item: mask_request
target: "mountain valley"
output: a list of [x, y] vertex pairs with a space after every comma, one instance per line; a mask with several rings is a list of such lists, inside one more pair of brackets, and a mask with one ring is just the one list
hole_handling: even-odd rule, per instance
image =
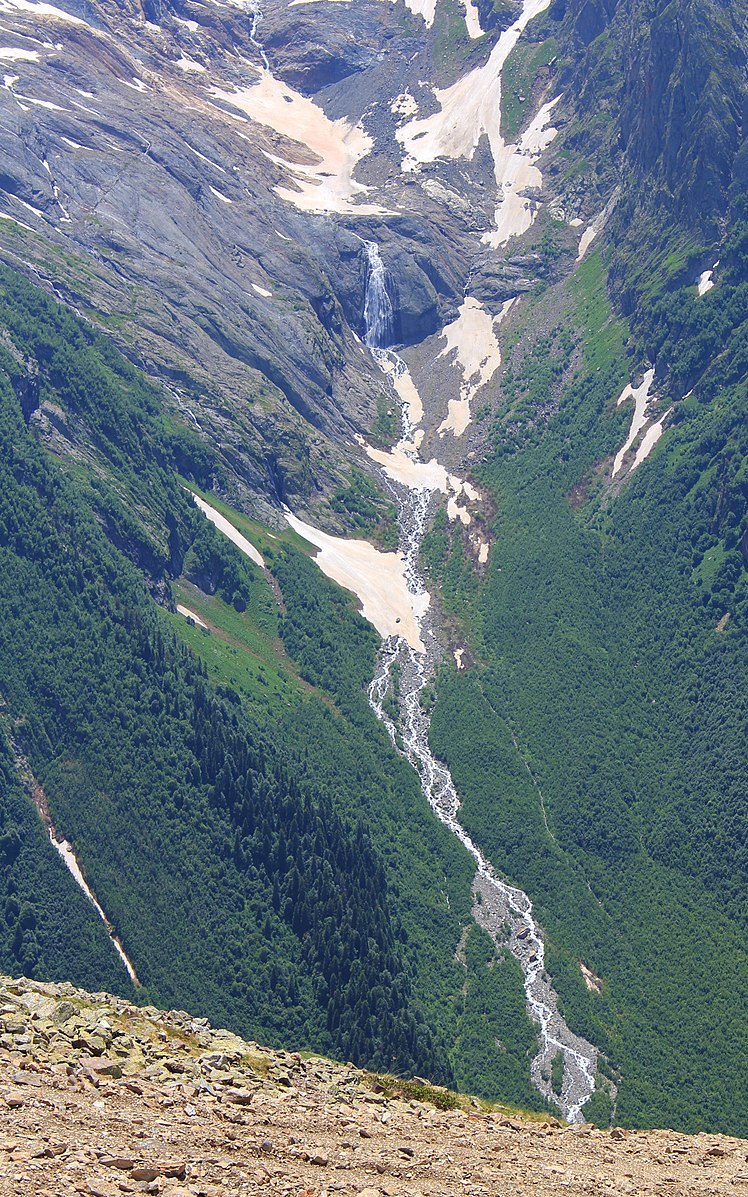
[[0, 566], [0, 765], [3, 777], [0, 967], [10, 974], [114, 991], [130, 1002], [181, 1007], [279, 1049], [317, 1052], [581, 1123], [747, 1135], [746, 742], [748, 678], [748, 194], [746, 14], [736, 2], [576, 0], [292, 0], [142, 0], [2, 0], [0, 120]]

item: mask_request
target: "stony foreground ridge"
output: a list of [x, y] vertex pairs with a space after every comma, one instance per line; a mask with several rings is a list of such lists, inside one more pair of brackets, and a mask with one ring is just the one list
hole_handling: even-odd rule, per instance
[[464, 1098], [459, 1106], [447, 1092], [411, 1082], [403, 1085], [322, 1059], [262, 1048], [183, 1013], [141, 1009], [105, 994], [91, 995], [67, 985], [0, 978], [0, 1112], [0, 1194], [116, 1196], [141, 1192], [167, 1197], [237, 1197], [241, 1194], [280, 1194], [298, 1197], [447, 1197], [452, 1194], [512, 1197], [552, 1194], [647, 1194], [677, 1197], [748, 1192], [748, 1142], [719, 1136], [595, 1129], [527, 1119]]

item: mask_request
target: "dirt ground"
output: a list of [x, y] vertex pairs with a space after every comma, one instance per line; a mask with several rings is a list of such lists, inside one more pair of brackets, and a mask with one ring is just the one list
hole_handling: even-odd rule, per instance
[[527, 1120], [499, 1109], [487, 1110], [466, 1099], [463, 1107], [444, 1110], [433, 1104], [451, 1101], [446, 1092], [417, 1086], [399, 1095], [354, 1067], [257, 1047], [184, 1014], [139, 1010], [118, 999], [82, 994], [71, 987], [4, 980], [0, 987], [0, 1196], [26, 1194], [107, 1197], [143, 1192], [166, 1197], [238, 1197], [249, 1193], [292, 1197], [462, 1197], [545, 1197], [552, 1194], [635, 1194], [680, 1197], [748, 1193], [748, 1142], [714, 1135], [687, 1136], [668, 1131], [608, 1131]]

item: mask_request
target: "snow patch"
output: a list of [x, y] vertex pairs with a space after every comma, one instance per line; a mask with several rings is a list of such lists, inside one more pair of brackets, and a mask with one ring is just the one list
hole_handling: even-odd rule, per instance
[[[0, 47], [0, 60], [15, 61], [38, 61], [39, 57], [39, 52], [15, 47]], [[7, 82], [8, 76], [6, 76], [6, 87], [9, 86]]]
[[705, 271], [700, 275], [696, 281], [697, 291], [698, 295], [702, 296], [708, 293], [715, 285], [713, 278], [713, 272], [719, 265], [719, 261], [716, 261], [712, 268]]
[[580, 961], [580, 970], [587, 989], [591, 992], [602, 993], [603, 985], [601, 978], [592, 972], [584, 963]]
[[450, 87], [433, 91], [440, 110], [427, 118], [411, 120], [395, 134], [407, 153], [402, 164], [403, 171], [410, 172], [439, 158], [471, 159], [482, 136], [487, 135], [493, 158], [496, 181], [502, 196], [495, 213], [496, 230], [484, 236], [483, 241], [496, 249], [529, 228], [535, 218], [535, 207], [521, 193], [540, 186], [543, 178], [533, 161], [549, 143], [557, 131], [548, 125], [549, 116], [559, 97], [544, 105], [518, 144], [507, 147], [500, 132], [501, 110], [501, 73], [508, 57], [528, 22], [547, 8], [551, 0], [525, 0], [520, 17], [500, 37], [487, 62], [469, 73]]
[[34, 231], [31, 226], [29, 226], [23, 222], [18, 220], [9, 214], [5, 213], [0, 213], [0, 219], [8, 221], [25, 230], [33, 233]]
[[[102, 116], [98, 111], [91, 108], [78, 102], [73, 100], [71, 102], [74, 107], [89, 114], [99, 118]], [[109, 139], [108, 144], [114, 148], [114, 143]]]
[[41, 210], [16, 196], [10, 198], [12, 198], [29, 212], [41, 219], [45, 219], [45, 213]]
[[383, 638], [394, 636], [402, 637], [418, 654], [426, 651], [420, 633], [420, 620], [430, 606], [430, 595], [424, 590], [414, 593], [409, 590], [405, 573], [405, 561], [400, 553], [384, 553], [364, 540], [350, 540], [325, 533], [304, 522], [287, 510], [285, 515], [290, 527], [318, 549], [315, 561], [327, 576], [355, 594], [361, 603], [363, 616], [372, 624]]
[[416, 442], [412, 440], [401, 442], [389, 451], [377, 449], [371, 446], [366, 446], [367, 455], [381, 466], [390, 478], [412, 489], [429, 490], [437, 490], [446, 494], [450, 493], [447, 468], [434, 458], [427, 462], [418, 459], [416, 455], [418, 446]]
[[52, 102], [34, 98], [18, 93], [14, 93], [17, 99], [25, 102], [34, 106], [41, 107], [51, 111], [63, 112], [67, 110]]
[[453, 355], [463, 374], [459, 399], [449, 399], [448, 404], [448, 413], [438, 430], [440, 437], [450, 430], [456, 438], [464, 434], [471, 421], [471, 404], [478, 391], [493, 377], [501, 362], [501, 353], [495, 330], [511, 308], [515, 300], [511, 299], [505, 302], [497, 317], [492, 317], [475, 297], [468, 296], [460, 307], [457, 319], [443, 328], [440, 336], [446, 339], [447, 343], [438, 356], [443, 357]]
[[298, 189], [276, 188], [277, 194], [303, 211], [367, 215], [384, 214], [379, 206], [354, 202], [354, 198], [367, 192], [368, 188], [354, 181], [353, 174], [358, 163], [369, 154], [374, 142], [360, 125], [352, 125], [343, 118], [332, 121], [318, 105], [273, 76], [269, 71], [263, 71], [258, 83], [251, 87], [231, 92], [213, 88], [212, 94], [257, 122], [302, 145], [318, 160], [315, 165], [293, 162], [268, 154], [267, 156], [290, 173]]
[[377, 355], [378, 363], [383, 372], [389, 375], [397, 395], [406, 408], [409, 425], [415, 427], [422, 422], [424, 413], [423, 402], [407, 367], [402, 360], [386, 354]]
[[561, 99], [560, 94], [541, 107], [533, 120], [520, 139], [519, 145], [522, 152], [535, 157], [543, 153], [548, 148], [559, 130], [549, 124], [550, 114]]
[[109, 937], [129, 975], [135, 985], [139, 985], [138, 977], [118, 938], [114, 933], [113, 927], [86, 881], [81, 870], [72, 845], [64, 839], [57, 839], [52, 828], [48, 828], [49, 840], [64, 862], [69, 871], [90, 902], [94, 907], [107, 929]]
[[31, 14], [35, 17], [46, 17], [80, 26], [90, 27], [85, 21], [78, 17], [74, 16], [55, 6], [47, 3], [37, 3], [32, 0], [0, 0], [0, 12], [10, 13], [14, 11], [18, 11]]
[[463, 526], [469, 526], [471, 519], [468, 509], [458, 502], [457, 498], [454, 495], [449, 497], [447, 504], [447, 515], [450, 521], [459, 519]]
[[484, 31], [481, 25], [479, 10], [474, 0], [462, 0], [463, 6], [465, 10], [465, 22], [468, 36], [474, 40], [484, 35]]
[[583, 260], [592, 242], [596, 236], [598, 231], [594, 224], [590, 224], [582, 234], [580, 239], [576, 261], [579, 262]]
[[581, 236], [578, 249], [577, 262], [583, 260], [591, 244], [604, 227], [617, 198], [617, 191], [604, 209], [599, 213], [585, 230]]
[[212, 194], [222, 202], [226, 204], [233, 204], [234, 201], [215, 188], [211, 185], [209, 185], [209, 189]]
[[176, 607], [177, 612], [184, 616], [186, 619], [191, 620], [199, 627], [207, 629], [208, 625], [201, 619], [199, 615], [187, 607], [181, 604], [177, 604]]
[[253, 290], [259, 295], [265, 298], [272, 298], [272, 292], [258, 285], [259, 284], [252, 283], [251, 285]]
[[446, 467], [435, 458], [425, 461], [417, 457], [423, 435], [423, 430], [416, 430], [410, 439], [404, 439], [388, 451], [377, 449], [369, 445], [365, 446], [368, 457], [379, 464], [391, 479], [411, 489], [423, 491], [438, 491], [448, 497], [447, 512], [449, 520], [459, 519], [467, 527], [472, 519], [467, 508], [459, 502], [461, 496], [474, 501], [481, 496], [469, 483], [449, 473]]
[[186, 148], [202, 161], [213, 168], [224, 174], [227, 173], [224, 167], [206, 156], [197, 150], [185, 141], [184, 144]]
[[[604, 228], [611, 214], [617, 203], [621, 188], [616, 187], [604, 209], [597, 215], [587, 227], [580, 238], [576, 262], [582, 261], [588, 251], [591, 244]], [[581, 220], [570, 222], [577, 227], [581, 226]]]
[[[428, 28], [432, 26], [434, 21], [436, 6], [436, 0], [405, 0], [407, 7], [413, 14], [422, 16]], [[319, 0], [290, 0], [288, 8], [319, 2]], [[346, 2], [350, 4], [351, 0], [325, 0], [329, 2], [341, 3]], [[467, 0], [469, 4], [473, 0]]]
[[[615, 457], [612, 473], [612, 477], [616, 476], [622, 468], [624, 458], [639, 434], [647, 423], [647, 413], [651, 398], [650, 393], [655, 373], [654, 369], [650, 368], [644, 375], [641, 385], [635, 390], [630, 384], [626, 386], [617, 401], [617, 406], [630, 399], [634, 400], [635, 407], [629, 432], [624, 444]], [[649, 451], [655, 446], [651, 445]]]
[[250, 541], [246, 538], [217, 510], [199, 496], [191, 494], [195, 503], [211, 522], [251, 560], [261, 568], [265, 569], [265, 562], [260, 553]]
[[204, 65], [184, 55], [176, 61], [176, 65], [184, 72], [200, 73], [204, 73], [206, 69]]
[[408, 9], [415, 15], [419, 15], [423, 18], [427, 28], [433, 27], [436, 7], [436, 0], [405, 0]]
[[401, 119], [406, 119], [415, 115], [418, 111], [418, 103], [409, 91], [408, 90], [399, 94], [390, 106], [390, 112], [397, 117]]
[[631, 468], [631, 473], [648, 457], [660, 439], [663, 434], [665, 421], [671, 413], [672, 409], [669, 409], [658, 422], [652, 425], [647, 429], [637, 450], [634, 462]]

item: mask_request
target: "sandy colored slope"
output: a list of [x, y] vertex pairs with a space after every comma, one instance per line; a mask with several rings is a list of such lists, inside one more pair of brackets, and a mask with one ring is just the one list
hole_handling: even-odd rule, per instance
[[189, 608], [182, 604], [177, 603], [176, 608], [177, 612], [183, 615], [186, 619], [191, 620], [199, 627], [207, 628], [206, 624], [199, 615]]
[[395, 391], [402, 403], [406, 404], [408, 425], [414, 428], [421, 424], [424, 414], [423, 402], [410, 373], [402, 359], [398, 360], [401, 368], [395, 369], [395, 359], [386, 355], [381, 354], [376, 358], [380, 368], [390, 377]]
[[466, 75], [448, 88], [434, 90], [439, 109], [429, 117], [413, 119], [399, 129], [396, 135], [406, 152], [402, 170], [409, 171], [440, 158], [471, 159], [482, 136], [487, 136], [493, 158], [496, 182], [501, 191], [501, 198], [496, 210], [496, 229], [482, 239], [495, 248], [527, 230], [534, 220], [534, 206], [521, 193], [541, 185], [542, 178], [533, 160], [541, 152], [555, 132], [547, 124], [555, 100], [543, 107], [518, 145], [507, 145], [501, 134], [501, 73], [508, 57], [529, 21], [547, 8], [551, 0], [525, 0], [520, 17], [500, 37], [487, 62]]
[[355, 197], [364, 195], [368, 189], [353, 180], [353, 173], [359, 161], [371, 151], [372, 140], [359, 125], [352, 125], [344, 119], [331, 121], [319, 106], [265, 70], [253, 86], [235, 91], [213, 89], [213, 95], [256, 121], [301, 144], [318, 161], [311, 165], [278, 158], [274, 160], [286, 167], [298, 189], [280, 188], [277, 193], [297, 207], [305, 211], [369, 214], [378, 214], [383, 211], [379, 206], [354, 203]]
[[429, 117], [413, 120], [396, 134], [411, 157], [412, 163], [428, 163], [439, 157], [454, 158], [471, 158], [480, 138], [484, 133], [488, 135], [492, 150], [504, 144], [500, 132], [500, 76], [507, 59], [528, 21], [547, 8], [550, 0], [528, 0], [519, 19], [502, 34], [484, 66], [477, 68], [446, 89], [436, 89], [435, 96], [440, 110]]
[[657, 422], [651, 425], [646, 431], [637, 450], [634, 462], [631, 468], [631, 473], [649, 456], [659, 441], [665, 430], [664, 425], [667, 418], [670, 414], [669, 409], [662, 418]]
[[617, 407], [629, 399], [634, 399], [634, 411], [628, 435], [623, 445], [616, 455], [612, 472], [614, 478], [623, 466], [624, 457], [647, 422], [647, 413], [651, 398], [650, 394], [655, 372], [653, 368], [645, 373], [642, 383], [635, 389], [628, 385], [617, 400]]
[[439, 435], [451, 430], [457, 438], [465, 432], [471, 421], [471, 403], [480, 388], [490, 381], [501, 363], [501, 354], [496, 332], [496, 327], [512, 307], [514, 300], [506, 301], [497, 317], [492, 317], [475, 297], [468, 296], [460, 307], [457, 319], [443, 328], [441, 335], [448, 342], [439, 355], [447, 357], [452, 353], [463, 374], [459, 399], [449, 399], [448, 404], [448, 415], [439, 427]]
[[264, 560], [259, 552], [221, 513], [200, 497], [193, 494], [193, 500], [200, 509], [213, 524], [247, 556], [256, 564], [263, 568], [265, 567]]

